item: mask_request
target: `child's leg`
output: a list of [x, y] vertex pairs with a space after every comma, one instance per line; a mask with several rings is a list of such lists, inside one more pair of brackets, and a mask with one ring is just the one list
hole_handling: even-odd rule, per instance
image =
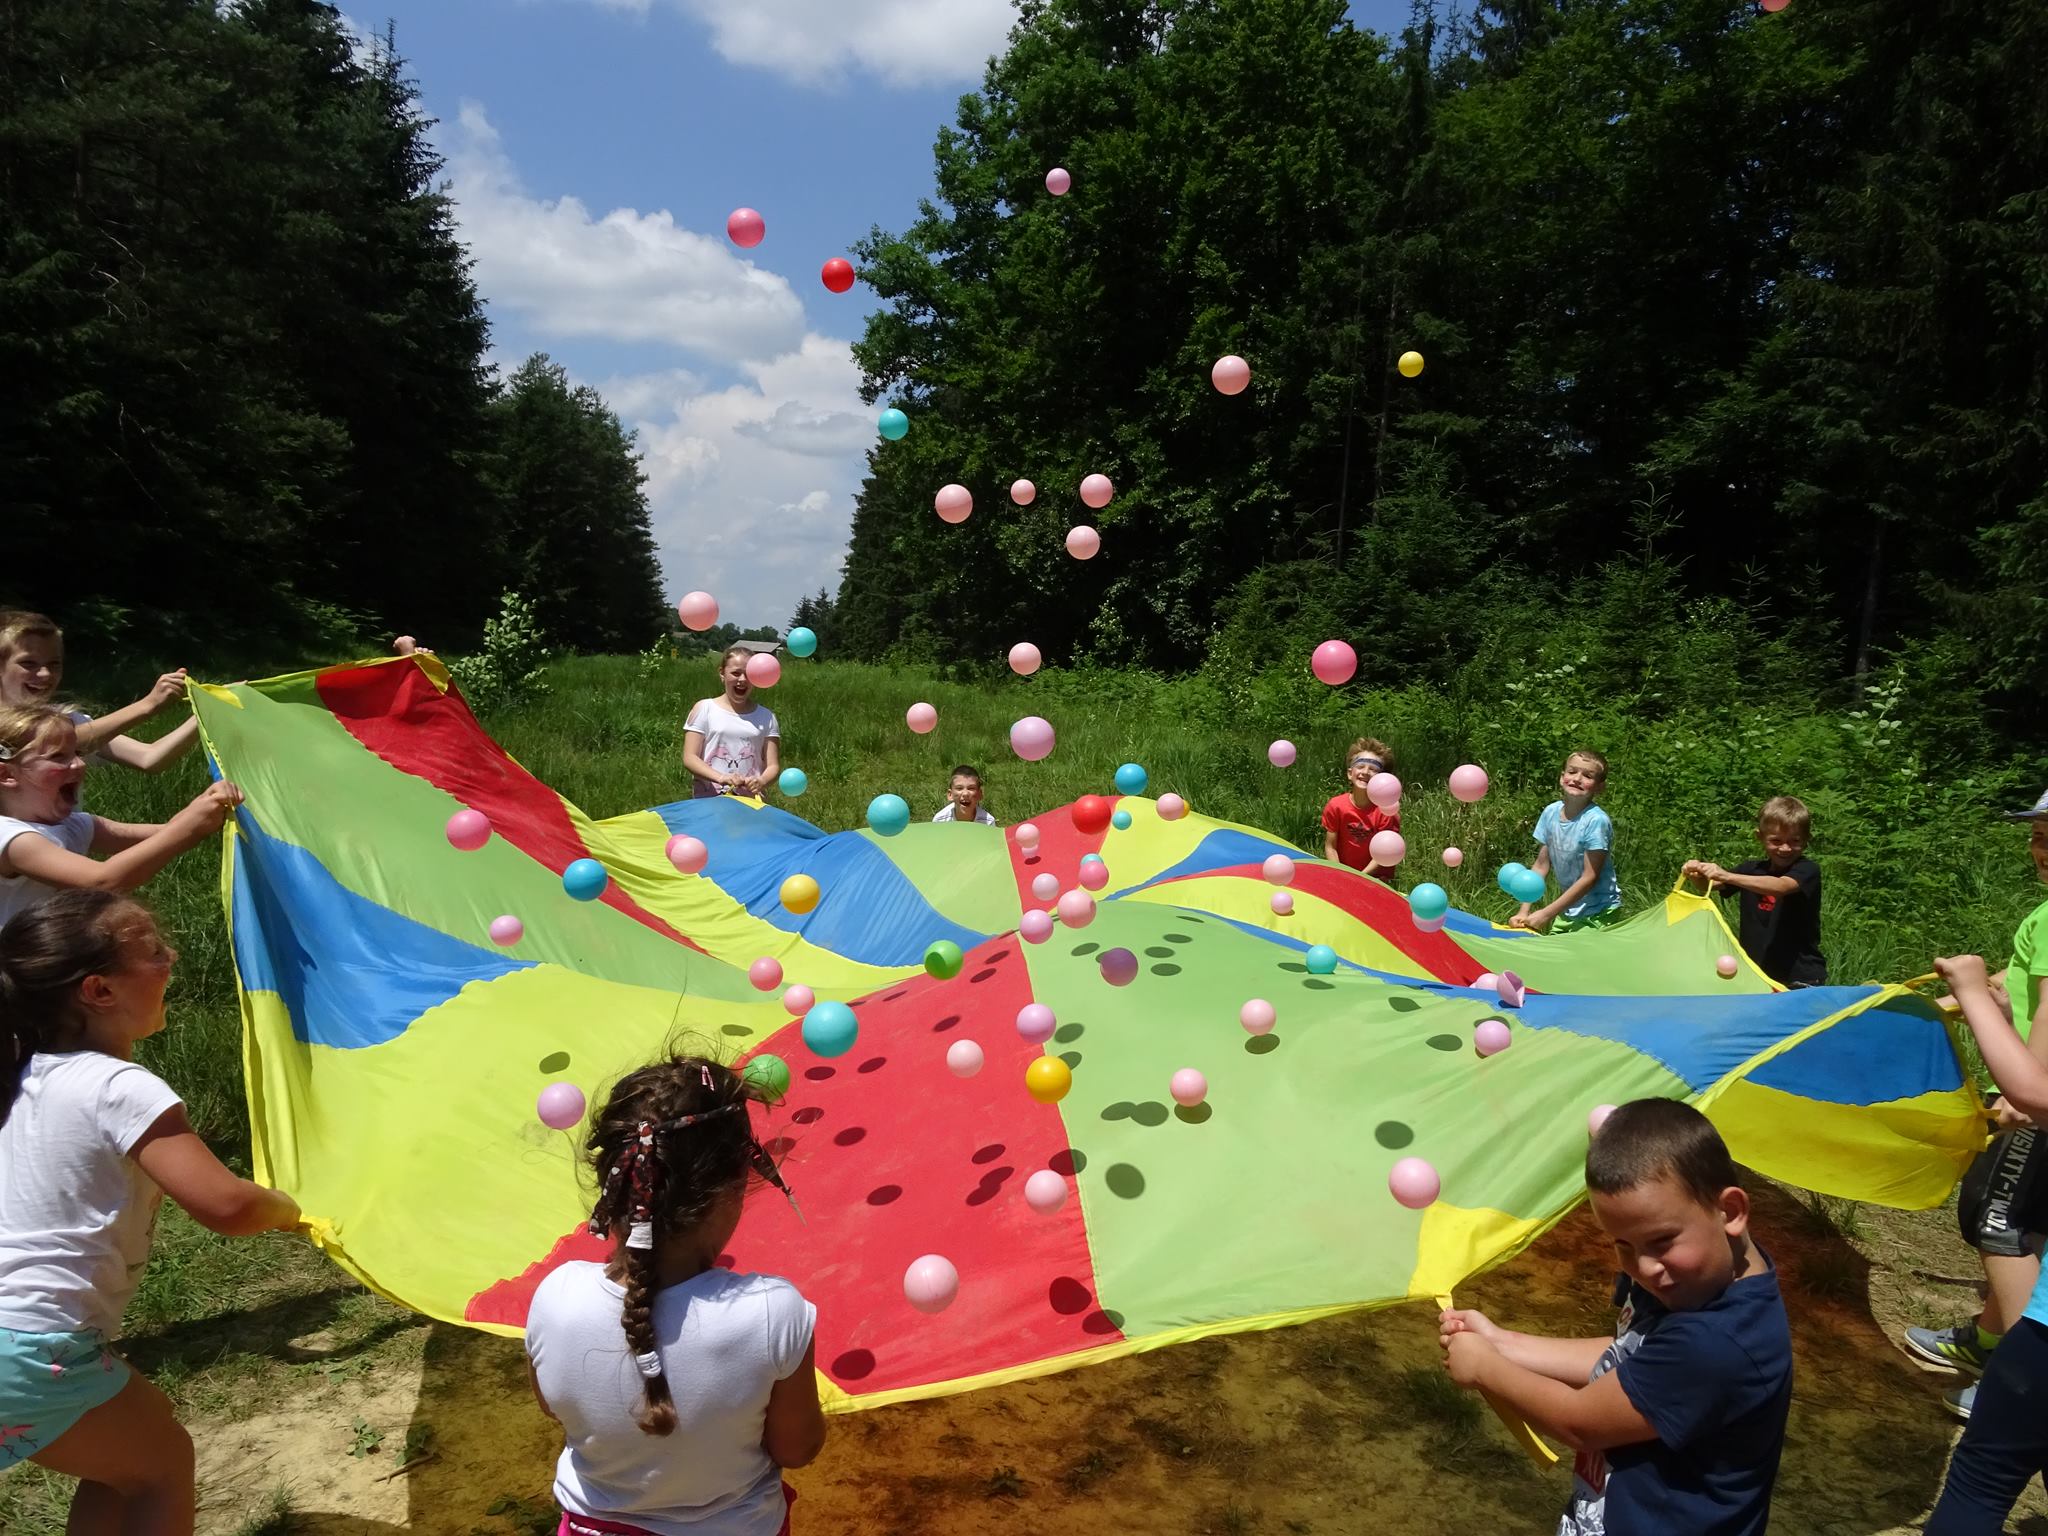
[[1998, 1536], [2011, 1509], [2031, 1477], [2048, 1471], [2048, 1328], [2028, 1318], [2017, 1322], [1990, 1356], [1966, 1430], [1954, 1454], [1940, 1499], [1925, 1528], [1925, 1536]]
[[126, 1536], [192, 1536], [195, 1514], [194, 1446], [163, 1393], [139, 1374], [132, 1374], [118, 1395], [90, 1411], [32, 1459], [41, 1466], [81, 1480], [67, 1527], [70, 1532]]
[[1985, 1304], [1978, 1323], [1989, 1334], [2003, 1334], [2023, 1315], [2040, 1275], [2040, 1261], [2031, 1255], [2016, 1256], [1986, 1252], [1981, 1256], [1988, 1283]]

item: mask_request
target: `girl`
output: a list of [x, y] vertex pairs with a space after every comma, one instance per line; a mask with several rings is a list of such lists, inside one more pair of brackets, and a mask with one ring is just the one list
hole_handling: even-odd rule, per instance
[[600, 1187], [589, 1226], [615, 1244], [610, 1263], [566, 1262], [541, 1282], [530, 1306], [525, 1334], [533, 1388], [544, 1412], [562, 1424], [566, 1438], [553, 1485], [568, 1536], [787, 1536], [789, 1496], [779, 1471], [812, 1462], [826, 1439], [814, 1368], [815, 1309], [786, 1279], [733, 1273], [715, 1264], [739, 1223], [750, 1180], [756, 1176], [789, 1194], [779, 1171], [750, 1128], [749, 1108], [759, 1091], [741, 1075], [706, 1057], [682, 1056], [644, 1067], [622, 1079], [591, 1128], [587, 1150]]
[[66, 891], [0, 929], [0, 1472], [25, 1459], [78, 1480], [68, 1530], [186, 1536], [194, 1529], [194, 1451], [167, 1398], [108, 1347], [147, 1262], [158, 1204], [165, 1192], [214, 1232], [239, 1236], [299, 1225], [295, 1201], [231, 1174], [193, 1132], [176, 1092], [132, 1060], [135, 1044], [165, 1028], [164, 998], [175, 958], [147, 910], [130, 898], [100, 891]]
[[[126, 729], [185, 699], [186, 673], [183, 668], [163, 674], [146, 697], [97, 719], [81, 711], [65, 711], [77, 728], [81, 752], [153, 774], [183, 755], [197, 738], [197, 717], [193, 715], [156, 740], [144, 742], [125, 735]], [[0, 612], [0, 704], [25, 707], [56, 705], [61, 683], [64, 656], [61, 630], [46, 616], [16, 610]]]
[[0, 707], [0, 925], [67, 887], [114, 891], [132, 891], [184, 851], [219, 831], [230, 809], [243, 801], [238, 787], [225, 781], [212, 784], [165, 825], [113, 823], [83, 810], [78, 803], [86, 766], [71, 719], [54, 709]]
[[753, 698], [745, 667], [752, 652], [736, 645], [723, 654], [720, 669], [724, 690], [723, 697], [698, 701], [686, 718], [684, 764], [693, 776], [693, 799], [728, 794], [756, 796], [779, 775], [779, 728], [775, 715]]

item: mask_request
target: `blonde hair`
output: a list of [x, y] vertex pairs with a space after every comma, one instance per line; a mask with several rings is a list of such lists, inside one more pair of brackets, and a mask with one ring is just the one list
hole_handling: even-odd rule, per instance
[[1347, 770], [1354, 759], [1362, 753], [1378, 758], [1384, 770], [1391, 770], [1394, 761], [1392, 749], [1382, 742], [1374, 738], [1360, 737], [1353, 742], [1345, 754], [1345, 766]]
[[728, 647], [721, 655], [718, 671], [722, 674], [727, 664], [736, 656], [750, 658], [755, 654], [749, 647], [737, 643]]
[[1565, 760], [1566, 767], [1573, 758], [1584, 759], [1594, 764], [1597, 770], [1599, 781], [1604, 784], [1608, 776], [1608, 762], [1602, 753], [1586, 749], [1574, 749], [1569, 751]]
[[0, 666], [10, 660], [26, 639], [43, 638], [62, 646], [62, 631], [53, 620], [42, 614], [23, 610], [0, 610]]
[[0, 706], [0, 761], [9, 761], [57, 736], [61, 732], [75, 732], [75, 724], [65, 712], [46, 706]]
[[1805, 840], [1811, 837], [1811, 811], [1800, 799], [1788, 795], [1779, 795], [1768, 800], [1760, 810], [1757, 823], [1760, 832], [1776, 826]]

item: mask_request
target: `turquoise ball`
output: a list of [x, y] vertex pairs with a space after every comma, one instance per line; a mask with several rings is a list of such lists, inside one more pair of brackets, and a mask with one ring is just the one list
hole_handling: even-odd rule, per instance
[[1120, 794], [1131, 796], [1143, 795], [1149, 784], [1149, 775], [1142, 765], [1135, 763], [1125, 763], [1116, 770], [1114, 777], [1115, 786]]
[[878, 835], [887, 837], [900, 834], [910, 823], [910, 807], [901, 796], [887, 792], [874, 798], [867, 809], [867, 825]]
[[563, 870], [562, 883], [567, 894], [578, 901], [592, 901], [602, 895], [609, 881], [609, 876], [603, 865], [595, 859], [585, 857], [574, 860]]
[[1311, 947], [1305, 955], [1305, 965], [1308, 972], [1319, 976], [1332, 974], [1336, 968], [1338, 961], [1337, 953], [1332, 947], [1324, 944], [1318, 944]]
[[1449, 908], [1449, 897], [1444, 888], [1435, 883], [1424, 882], [1414, 887], [1409, 896], [1410, 906], [1415, 917], [1425, 920], [1433, 920], [1444, 916]]
[[827, 1058], [840, 1056], [851, 1050], [857, 1039], [858, 1023], [853, 1010], [845, 1004], [837, 1001], [818, 1002], [805, 1014], [801, 1028], [802, 1037], [807, 1048], [815, 1055]]
[[781, 794], [790, 798], [798, 797], [805, 793], [808, 787], [808, 778], [804, 771], [794, 766], [782, 770], [777, 781]]
[[1112, 814], [1112, 825], [1118, 830], [1126, 830], [1132, 825], [1132, 818], [1129, 812], [1119, 809]]
[[789, 631], [784, 640], [785, 647], [794, 658], [808, 658], [814, 655], [818, 647], [818, 639], [814, 631], [806, 627], [798, 626]]
[[891, 407], [883, 411], [878, 420], [879, 431], [884, 438], [893, 441], [902, 439], [909, 431], [909, 422], [907, 416], [899, 409]]

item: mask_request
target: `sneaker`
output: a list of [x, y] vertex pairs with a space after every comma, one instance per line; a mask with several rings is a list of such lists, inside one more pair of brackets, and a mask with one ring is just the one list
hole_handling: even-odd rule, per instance
[[1966, 1422], [1970, 1419], [1978, 1386], [1975, 1382], [1945, 1391], [1942, 1395], [1942, 1404], [1953, 1414]]
[[1934, 1364], [1981, 1375], [1988, 1353], [1978, 1346], [1976, 1325], [1973, 1319], [1940, 1331], [1916, 1327], [1908, 1327], [1903, 1334], [1905, 1344], [1913, 1353]]

